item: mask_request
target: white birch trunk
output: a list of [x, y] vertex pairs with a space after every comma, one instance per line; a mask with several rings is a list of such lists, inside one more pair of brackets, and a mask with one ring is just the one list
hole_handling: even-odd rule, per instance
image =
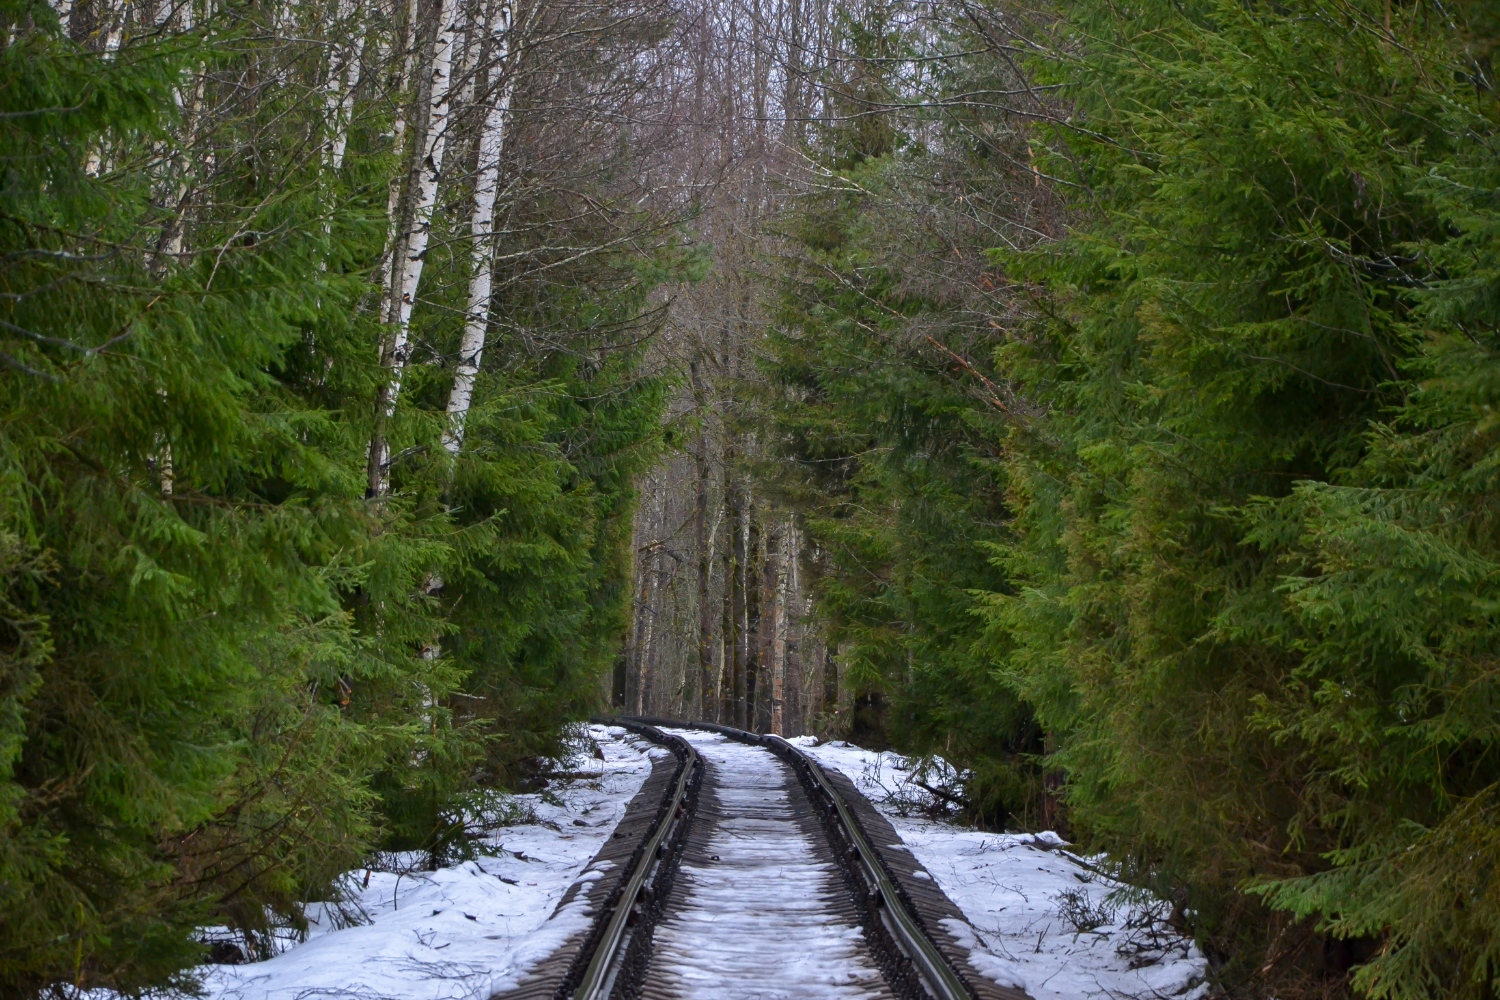
[[[173, 157], [176, 182], [173, 194], [174, 213], [163, 249], [162, 261], [178, 261], [183, 253], [184, 245], [189, 173], [193, 145], [197, 134], [206, 86], [206, 67], [201, 62], [197, 69], [194, 94], [191, 102], [185, 101], [181, 88], [174, 88], [173, 98], [183, 123], [183, 135], [180, 145], [182, 151]], [[193, 4], [183, 3], [179, 19], [179, 31], [191, 32], [196, 26]], [[211, 18], [213, 13], [212, 2], [204, 2], [205, 18]], [[169, 5], [166, 12], [169, 18], [173, 10]]]
[[[181, 155], [174, 157], [177, 177], [174, 193], [174, 209], [163, 251], [163, 260], [177, 261], [180, 257], [184, 246], [186, 203], [188, 188], [187, 167], [185, 159]], [[193, 101], [186, 106], [180, 88], [173, 88], [174, 103], [182, 116], [185, 128], [182, 147], [191, 151], [206, 85], [205, 68], [200, 62]], [[159, 447], [157, 457], [160, 490], [163, 496], [169, 497], [174, 493], [175, 480], [171, 444], [164, 434], [158, 434]], [[181, 31], [192, 31], [194, 25], [192, 3], [185, 3], [181, 15]], [[166, 398], [166, 390], [159, 390], [162, 398]]]
[[390, 445], [385, 429], [394, 415], [410, 350], [410, 320], [418, 293], [446, 147], [448, 125], [451, 111], [452, 55], [458, 27], [454, 0], [443, 0], [436, 44], [431, 66], [431, 111], [419, 151], [421, 157], [413, 201], [412, 220], [399, 268], [393, 275], [395, 330], [386, 358], [387, 382], [380, 397], [379, 427], [371, 448], [371, 485], [374, 496], [384, 496], [389, 490]]
[[123, 8], [118, 14], [107, 35], [104, 50], [106, 59], [112, 60], [122, 44], [127, 12]]
[[345, 157], [352, 122], [355, 93], [361, 80], [363, 51], [365, 40], [361, 33], [353, 42], [349, 53], [342, 95], [338, 111], [335, 135], [330, 148], [330, 165], [335, 172], [341, 168]]
[[[395, 260], [400, 256], [401, 242], [405, 233], [404, 219], [399, 217], [406, 173], [404, 169], [394, 172], [388, 184], [388, 233], [385, 252], [380, 261], [376, 277], [382, 296], [378, 315], [382, 324], [394, 323]], [[413, 74], [418, 30], [416, 23], [417, 0], [405, 0], [407, 9], [402, 46], [405, 50], [402, 67], [393, 89], [399, 94], [409, 84]], [[392, 147], [398, 162], [405, 166], [406, 134], [406, 102], [398, 101], [390, 133]], [[393, 17], [402, 0], [392, 0]], [[384, 65], [385, 56], [383, 52], [379, 62]]]
[[[114, 19], [106, 36], [104, 48], [104, 59], [112, 62], [122, 43], [128, 9], [122, 8], [117, 14], [113, 14]], [[92, 149], [86, 161], [85, 168], [86, 174], [91, 177], [98, 177], [105, 169], [104, 151], [102, 146]]]
[[[173, 199], [174, 213], [169, 225], [168, 237], [163, 248], [163, 261], [179, 261], [184, 249], [186, 202], [189, 189], [187, 159], [178, 156], [175, 171], [177, 175]], [[182, 114], [185, 125], [184, 147], [190, 150], [196, 135], [197, 120], [202, 106], [206, 82], [204, 67], [200, 64], [197, 83], [193, 100], [185, 106], [181, 90], [174, 90], [174, 100]]]
[[443, 446], [452, 457], [459, 454], [486, 338], [494, 270], [494, 210], [499, 187], [499, 175], [514, 76], [508, 68], [510, 12], [508, 7], [502, 9], [496, 31], [501, 48], [499, 62], [505, 78], [495, 94], [480, 137], [473, 209], [471, 218], [472, 256], [466, 318], [458, 362], [447, 406], [448, 424], [443, 436]]
[[158, 435], [160, 446], [157, 456], [160, 491], [163, 496], [171, 496], [174, 490], [175, 476], [172, 461], [172, 454], [170, 446], [163, 435]]
[[353, 0], [339, 0], [335, 31], [347, 31], [353, 36], [347, 44], [335, 46], [330, 58], [328, 77], [325, 84], [325, 115], [330, 132], [326, 161], [331, 170], [336, 171], [341, 168], [347, 148], [355, 92], [361, 79], [364, 35], [350, 23], [356, 9]]

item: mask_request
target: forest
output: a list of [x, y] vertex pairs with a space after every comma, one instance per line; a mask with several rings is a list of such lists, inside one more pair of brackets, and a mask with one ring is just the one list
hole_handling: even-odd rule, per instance
[[698, 719], [951, 760], [966, 821], [988, 830], [1055, 830], [1170, 908], [1229, 998], [1493, 998], [1500, 990], [1500, 9], [1489, 0], [32, 0], [0, 0], [0, 996], [191, 994], [210, 924], [265, 942], [385, 850], [423, 851], [435, 867], [466, 857], [472, 809], [534, 782], [587, 718], [616, 713]]

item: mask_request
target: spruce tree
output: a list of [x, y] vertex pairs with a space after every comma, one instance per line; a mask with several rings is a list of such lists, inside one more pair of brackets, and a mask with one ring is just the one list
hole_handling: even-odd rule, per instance
[[[555, 335], [548, 350], [518, 339], [487, 352], [457, 465], [441, 446], [458, 327], [446, 299], [470, 281], [470, 245], [432, 255], [409, 319], [417, 354], [391, 422], [390, 493], [366, 498], [367, 458], [386, 372], [378, 349], [389, 332], [377, 312], [392, 179], [403, 175], [393, 109], [421, 97], [398, 88], [403, 26], [368, 6], [59, 5], [17, 0], [0, 5], [0, 171], [0, 573], [0, 993], [24, 996], [67, 984], [128, 994], [191, 985], [205, 923], [236, 927], [259, 958], [274, 927], [299, 927], [305, 902], [336, 897], [340, 876], [381, 846], [428, 849], [437, 863], [464, 843], [457, 816], [467, 796], [512, 778], [518, 761], [556, 746], [559, 725], [594, 708], [623, 613], [623, 547], [634, 476], [658, 440], [663, 383], [640, 373], [649, 289], [675, 271], [670, 239], [598, 253], [569, 268], [547, 259], [547, 242], [586, 241], [632, 217], [649, 229], [655, 218], [619, 191], [591, 189], [597, 213], [561, 212], [535, 191], [510, 203], [540, 246], [518, 247], [494, 312], [515, 326]], [[438, 231], [456, 229], [457, 170], [440, 187]], [[617, 30], [615, 59], [658, 36]]]

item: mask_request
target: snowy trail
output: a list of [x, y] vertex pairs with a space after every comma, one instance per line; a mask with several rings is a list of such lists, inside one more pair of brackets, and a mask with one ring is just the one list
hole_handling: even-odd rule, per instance
[[693, 744], [708, 766], [692, 835], [658, 929], [642, 995], [651, 1000], [886, 1000], [892, 996], [867, 948], [829, 848], [793, 771], [766, 750], [730, 741], [720, 735], [693, 730], [671, 730]]

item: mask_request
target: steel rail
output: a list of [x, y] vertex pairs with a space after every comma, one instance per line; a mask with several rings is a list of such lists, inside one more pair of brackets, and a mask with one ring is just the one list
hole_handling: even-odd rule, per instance
[[689, 785], [699, 764], [698, 754], [691, 744], [684, 740], [685, 754], [668, 803], [660, 821], [646, 840], [640, 863], [635, 866], [626, 881], [603, 934], [576, 989], [570, 994], [573, 1000], [607, 1000], [613, 990], [618, 973], [629, 944], [629, 931], [638, 907], [644, 901], [643, 894], [648, 879], [657, 871], [663, 860], [663, 846], [676, 826], [685, 820], [685, 805]]
[[838, 793], [817, 762], [780, 736], [770, 735], [762, 738], [764, 742], [779, 746], [805, 763], [813, 779], [828, 797], [838, 814], [843, 834], [856, 849], [883, 902], [879, 908], [882, 920], [898, 944], [912, 961], [927, 988], [937, 1000], [974, 1000], [971, 991], [950, 965], [908, 908], [905, 900], [842, 795]]
[[[738, 741], [765, 747], [783, 758], [792, 758], [803, 766], [815, 786], [835, 809], [840, 834], [854, 849], [866, 874], [866, 880], [878, 895], [876, 906], [882, 924], [911, 963], [926, 991], [936, 1000], [977, 1000], [975, 996], [922, 927], [847, 803], [826, 776], [818, 763], [791, 743], [777, 735], [764, 735], [707, 722], [687, 722], [649, 717], [631, 717], [627, 721], [646, 726], [696, 729], [720, 733]], [[605, 1000], [606, 993], [586, 999]], [[576, 1000], [586, 1000], [581, 989]]]

